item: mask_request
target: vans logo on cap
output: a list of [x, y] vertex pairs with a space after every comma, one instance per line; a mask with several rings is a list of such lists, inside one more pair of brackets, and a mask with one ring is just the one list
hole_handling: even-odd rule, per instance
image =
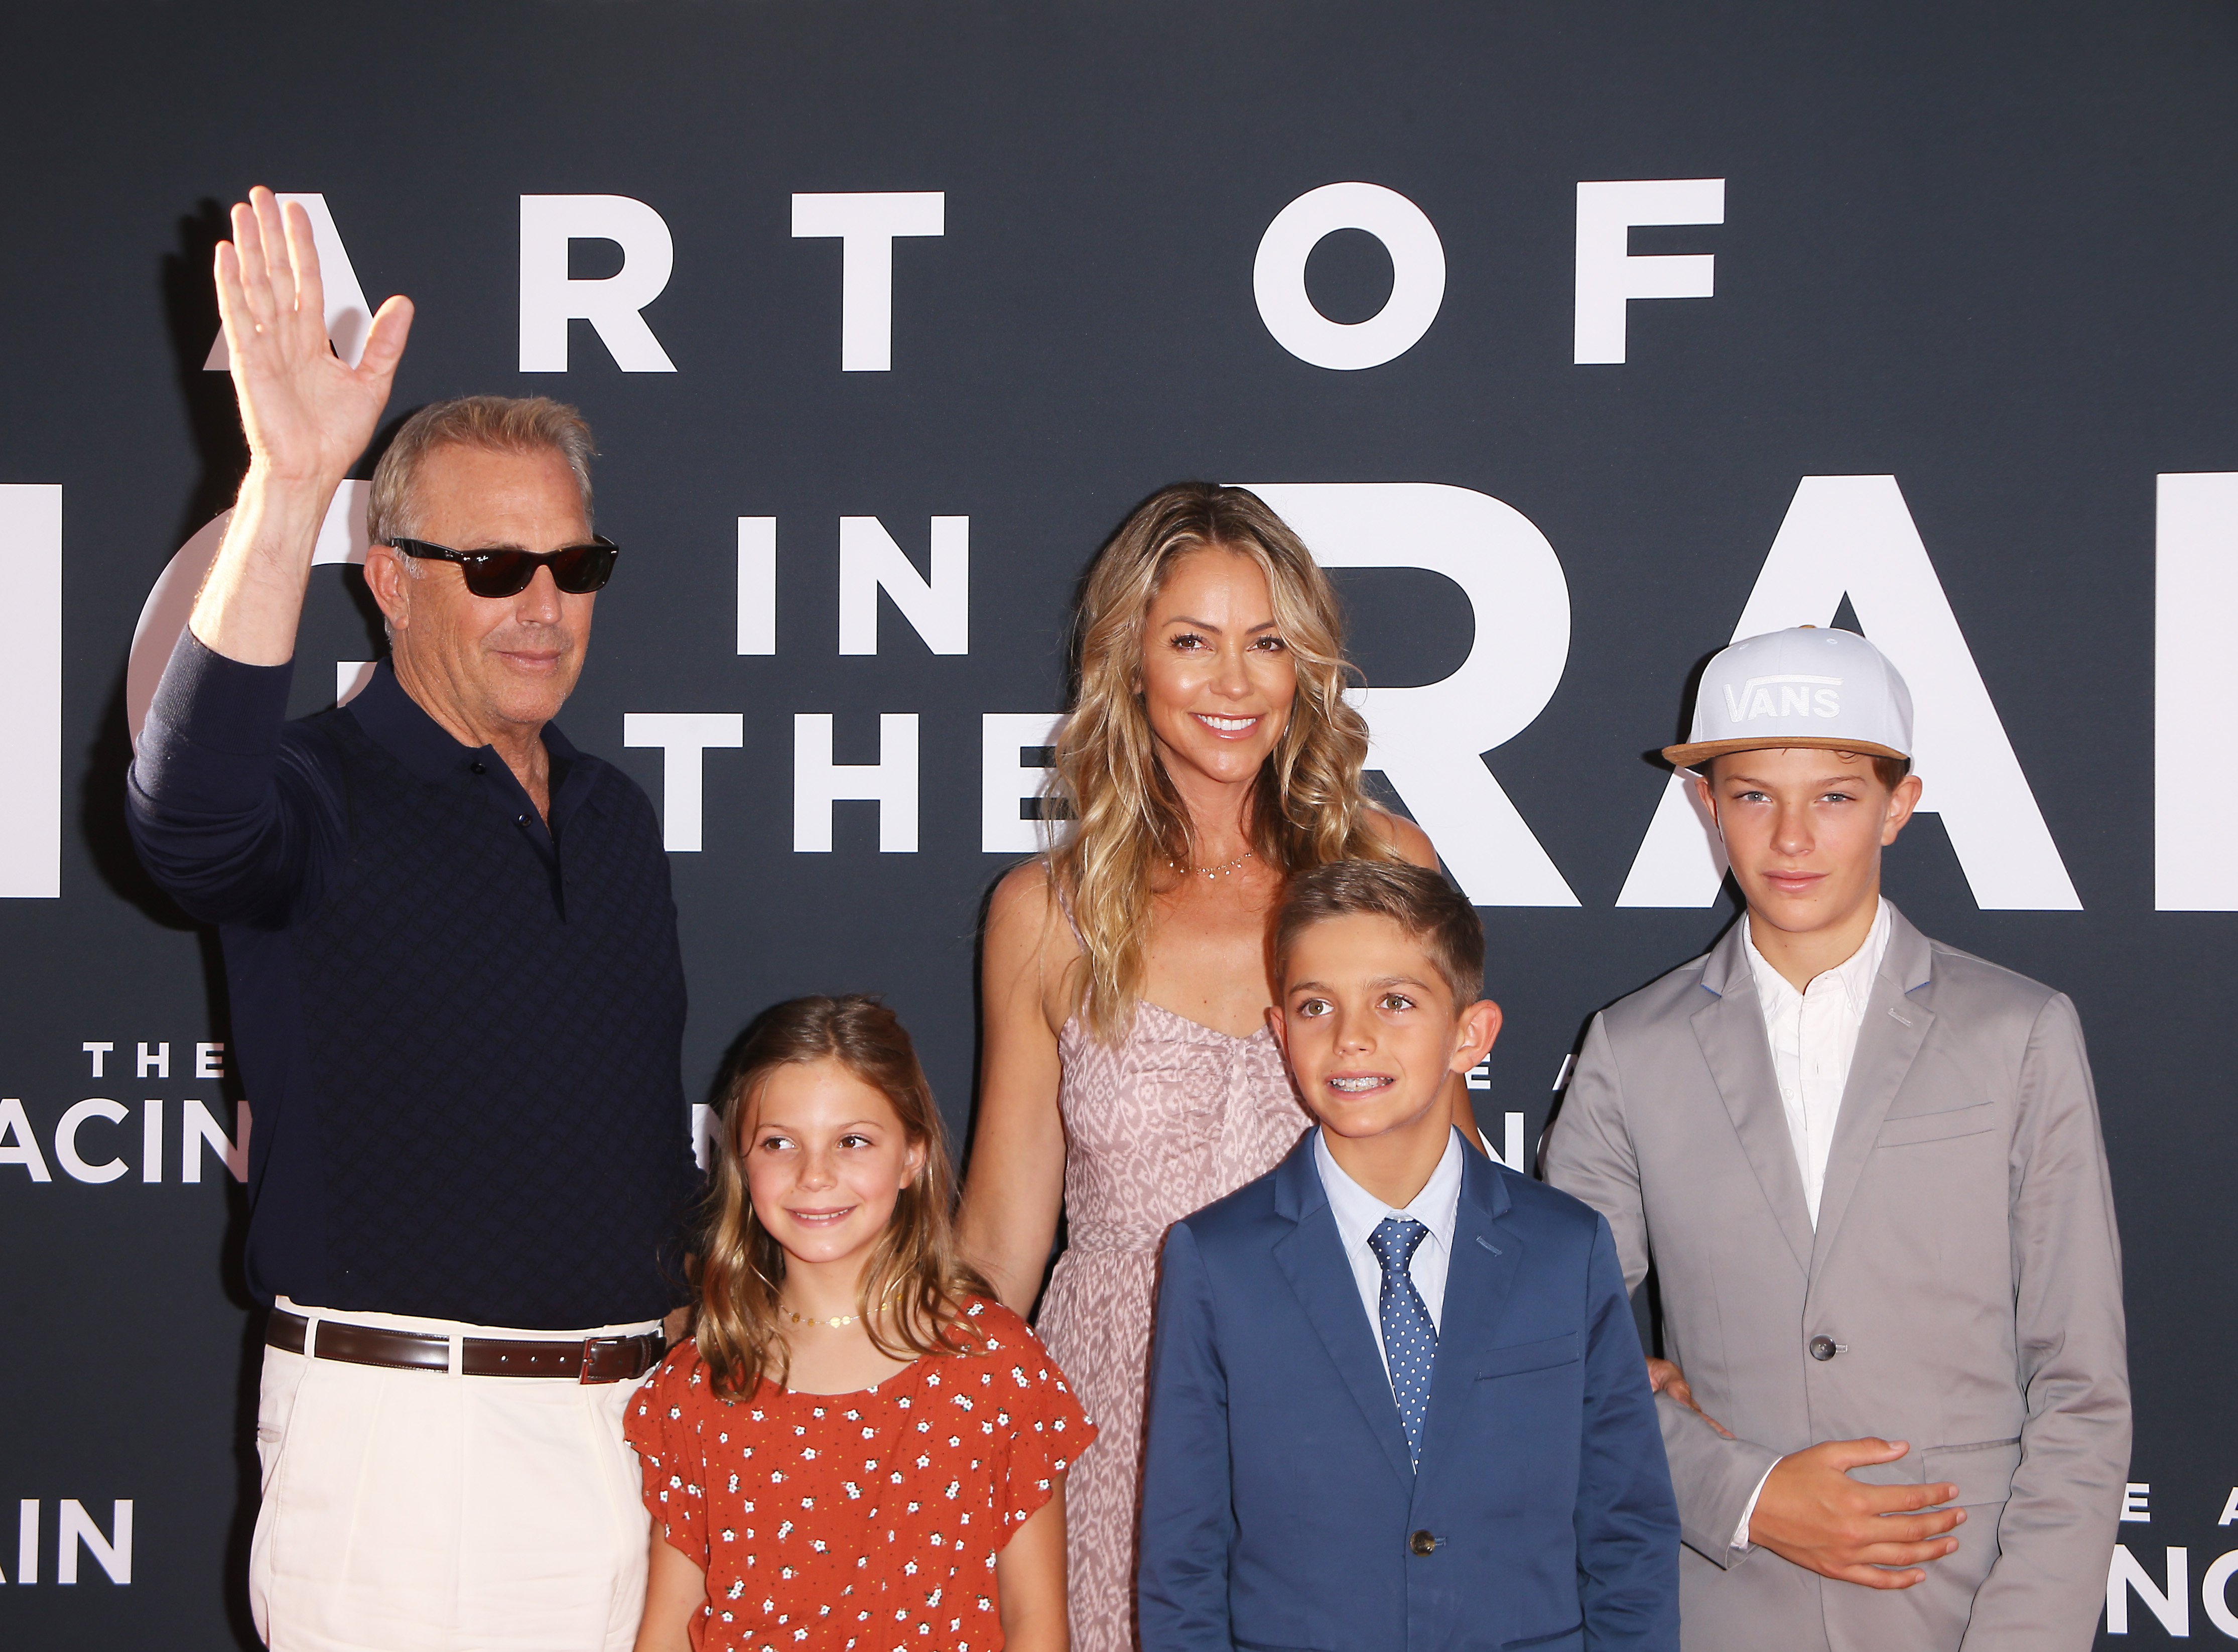
[[1751, 678], [1737, 691], [1729, 684], [1722, 689], [1730, 720], [1737, 724], [1764, 717], [1837, 718], [1840, 714], [1839, 690], [1843, 679], [1817, 675], [1787, 674]]

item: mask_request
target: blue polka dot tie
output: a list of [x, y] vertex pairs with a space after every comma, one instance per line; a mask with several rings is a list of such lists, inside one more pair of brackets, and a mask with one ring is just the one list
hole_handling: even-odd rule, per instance
[[1408, 1217], [1391, 1217], [1382, 1220], [1367, 1240], [1383, 1271], [1379, 1305], [1384, 1350], [1394, 1391], [1408, 1444], [1410, 1463], [1418, 1467], [1437, 1343], [1437, 1330], [1410, 1273], [1411, 1258], [1429, 1233], [1427, 1226]]

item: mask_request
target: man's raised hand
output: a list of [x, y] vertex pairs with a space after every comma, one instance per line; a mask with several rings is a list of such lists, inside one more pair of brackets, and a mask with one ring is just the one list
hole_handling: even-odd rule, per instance
[[220, 547], [189, 617], [190, 631], [208, 648], [243, 665], [279, 666], [291, 660], [318, 531], [337, 488], [370, 441], [386, 403], [413, 314], [408, 300], [392, 296], [374, 316], [360, 362], [354, 368], [335, 355], [328, 339], [316, 250], [308, 216], [298, 204], [282, 209], [271, 191], [260, 186], [231, 211], [233, 238], [215, 249], [215, 278], [232, 374], [252, 458]]
[[413, 305], [402, 295], [388, 298], [374, 318], [360, 362], [354, 368], [334, 355], [328, 339], [317, 254], [308, 215], [296, 203], [282, 207], [269, 189], [259, 185], [231, 213], [232, 240], [216, 247], [215, 280], [232, 373], [253, 464], [275, 482], [322, 487], [330, 494], [370, 441], [386, 403], [410, 325]]
[[1963, 1509], [1931, 1508], [1957, 1497], [1959, 1488], [1950, 1483], [1875, 1485], [1851, 1479], [1848, 1469], [1899, 1460], [1908, 1449], [1904, 1443], [1868, 1438], [1823, 1443], [1778, 1460], [1766, 1478], [1750, 1522], [1748, 1540], [1821, 1576], [1881, 1589], [1907, 1589], [1924, 1580], [1923, 1566], [1957, 1550], [1959, 1541], [1945, 1535], [1967, 1518]]

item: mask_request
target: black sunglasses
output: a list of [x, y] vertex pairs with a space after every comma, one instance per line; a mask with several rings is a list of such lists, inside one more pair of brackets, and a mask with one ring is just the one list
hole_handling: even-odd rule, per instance
[[584, 595], [601, 589], [611, 575], [619, 547], [601, 535], [590, 541], [540, 554], [515, 548], [462, 551], [415, 539], [399, 537], [386, 541], [394, 549], [414, 557], [450, 561], [460, 566], [467, 590], [479, 598], [500, 599], [515, 596], [529, 587], [539, 567], [548, 567], [559, 591]]

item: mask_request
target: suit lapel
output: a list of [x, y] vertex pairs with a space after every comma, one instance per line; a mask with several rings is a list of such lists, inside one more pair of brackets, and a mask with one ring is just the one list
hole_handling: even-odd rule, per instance
[[1745, 918], [1731, 926], [1709, 956], [1701, 984], [1712, 998], [1692, 1016], [1692, 1025], [1736, 1133], [1799, 1269], [1808, 1274], [1813, 1247], [1812, 1227], [1792, 1143], [1771, 1058], [1764, 1018], [1745, 952]]
[[1397, 1476], [1410, 1485], [1414, 1477], [1395, 1400], [1313, 1158], [1314, 1131], [1309, 1131], [1277, 1171], [1277, 1211], [1296, 1224], [1273, 1245], [1274, 1257]]
[[1926, 939], [1891, 905], [1890, 939], [1870, 996], [1837, 1119], [1820, 1202], [1812, 1272], [1829, 1253], [1888, 1111], [1936, 1018], [1931, 1009], [1931, 951]]
[[1476, 1399], [1475, 1380], [1494, 1337], [1523, 1256], [1524, 1244], [1504, 1219], [1512, 1202], [1499, 1170], [1478, 1154], [1464, 1151], [1463, 1178], [1444, 1294], [1419, 1476], [1425, 1481], [1444, 1462], [1457, 1461], [1464, 1473], [1481, 1474], [1482, 1463], [1461, 1461], [1456, 1447], [1460, 1422]]

